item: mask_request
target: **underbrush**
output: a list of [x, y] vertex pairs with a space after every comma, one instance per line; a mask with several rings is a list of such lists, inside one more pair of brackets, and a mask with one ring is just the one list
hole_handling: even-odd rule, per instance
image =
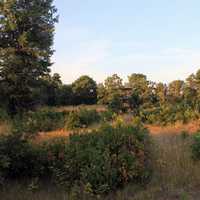
[[150, 143], [148, 133], [146, 129], [133, 126], [122, 126], [112, 127], [107, 125], [91, 133], [86, 133], [82, 135], [76, 134], [72, 135], [67, 139], [62, 139], [52, 140], [39, 144], [35, 144], [26, 139], [20, 138], [16, 135], [5, 136], [1, 136], [0, 141], [0, 170], [1, 180], [15, 180], [36, 178], [40, 180], [47, 179], [59, 186], [70, 189], [78, 187], [87, 192], [95, 194], [101, 194], [118, 189], [117, 188], [122, 187], [128, 183], [133, 182], [140, 184], [144, 183], [149, 180], [151, 173], [150, 157], [149, 148]]
[[0, 123], [4, 122], [10, 119], [9, 115], [8, 114], [5, 109], [4, 109], [0, 107]]
[[91, 110], [81, 109], [77, 111], [74, 111], [70, 112], [70, 113], [66, 120], [66, 128], [68, 129], [85, 128], [94, 123], [98, 123], [100, 121], [100, 117], [99, 113], [95, 110]]
[[114, 113], [113, 113], [110, 111], [98, 112], [95, 110], [80, 109], [80, 110], [70, 112], [67, 118], [66, 117], [66, 122], [65, 126], [67, 129], [71, 129], [86, 128], [95, 123], [107, 122], [112, 120], [114, 117]]
[[[71, 185], [71, 190], [65, 190], [69, 184], [66, 178], [68, 176], [67, 172], [73, 172], [74, 176], [76, 175], [75, 171], [80, 169], [80, 165], [75, 167], [78, 158], [86, 158], [85, 164], [81, 166], [94, 166], [90, 172], [85, 173], [94, 175], [94, 170], [96, 166], [91, 164], [96, 163], [98, 159], [96, 158], [88, 165], [88, 155], [96, 155], [96, 149], [93, 154], [88, 152], [93, 151], [93, 147], [84, 147], [85, 141], [87, 139], [80, 139], [78, 134], [74, 136], [74, 140], [69, 143], [74, 144], [83, 143], [79, 149], [79, 145], [78, 145], [72, 149], [71, 155], [76, 155], [75, 160], [68, 163], [66, 159], [69, 155], [65, 158], [63, 151], [67, 153], [66, 140], [62, 140], [50, 141], [45, 144], [41, 144], [47, 153], [53, 169], [50, 174], [52, 180], [44, 183], [38, 182], [38, 178], [29, 178], [29, 181], [24, 185], [22, 181], [18, 180], [15, 184], [9, 179], [8, 184], [4, 184], [5, 187], [0, 187], [0, 194], [3, 199], [12, 200], [14, 199], [19, 200], [27, 199], [40, 200], [58, 200], [63, 199], [82, 200], [97, 199], [108, 200], [112, 199], [125, 200], [153, 200], [168, 199], [172, 200], [181, 199], [185, 199], [198, 200], [200, 195], [199, 188], [200, 176], [199, 178], [200, 168], [200, 162], [193, 162], [191, 155], [190, 146], [194, 143], [193, 136], [183, 131], [180, 135], [171, 133], [165, 134], [153, 135], [153, 146], [151, 160], [151, 165], [153, 169], [153, 173], [150, 182], [145, 185], [140, 185], [138, 179], [132, 180], [133, 184], [125, 182], [124, 188], [120, 183], [119, 189], [102, 196], [94, 195], [90, 184], [85, 185], [76, 180], [76, 183]], [[113, 141], [118, 141], [112, 139], [108, 148], [112, 148]], [[65, 166], [63, 169], [63, 161], [65, 161], [67, 170], [65, 174]], [[84, 151], [79, 156], [78, 152], [84, 149]], [[147, 169], [151, 171], [149, 165], [145, 165]], [[58, 183], [56, 188], [52, 182]], [[145, 148], [148, 153], [148, 144]], [[91, 140], [86, 143], [93, 143]], [[74, 169], [69, 168], [70, 164]], [[96, 181], [97, 176], [93, 176], [94, 178]], [[58, 187], [61, 183], [62, 188]], [[100, 184], [97, 180], [95, 183]], [[122, 128], [118, 130], [122, 132]], [[123, 166], [118, 162], [119, 166]], [[101, 176], [104, 172], [100, 172]], [[90, 180], [88, 179], [80, 179], [83, 180]], [[123, 147], [124, 150], [127, 149]]]
[[65, 119], [68, 114], [67, 112], [57, 112], [49, 110], [43, 110], [45, 111], [41, 111], [29, 112], [22, 115], [15, 116], [15, 117], [12, 121], [13, 128], [13, 132], [29, 134], [30, 135], [35, 134], [39, 132], [46, 131], [50, 131], [55, 130], [61, 128], [63, 128], [65, 124]]
[[143, 122], [149, 124], [163, 125], [174, 124], [177, 122], [187, 123], [191, 121], [191, 120], [195, 120], [199, 119], [199, 112], [193, 110], [188, 108], [184, 108], [184, 105], [181, 105], [177, 104], [176, 106], [172, 105], [163, 105], [159, 107], [152, 107], [141, 109], [138, 115], [136, 116], [140, 117]]

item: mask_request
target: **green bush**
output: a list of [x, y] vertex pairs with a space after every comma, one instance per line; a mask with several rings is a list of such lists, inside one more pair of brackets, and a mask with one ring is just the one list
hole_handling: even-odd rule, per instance
[[50, 180], [60, 186], [70, 189], [77, 186], [95, 194], [107, 193], [125, 185], [130, 182], [136, 183], [138, 184], [143, 183], [149, 179], [151, 174], [150, 156], [149, 149], [149, 138], [147, 130], [138, 126], [126, 126], [120, 122], [120, 125], [113, 127], [109, 125], [105, 125], [98, 130], [80, 135], [78, 134], [70, 135], [68, 139], [65, 138], [47, 141], [40, 144], [31, 143], [28, 139], [24, 139], [16, 135], [0, 136], [0, 178], [3, 177], [7, 179], [23, 179], [38, 178], [40, 181], [44, 179]]
[[81, 128], [85, 128], [92, 124], [100, 121], [100, 116], [96, 110], [93, 110], [81, 109], [77, 111], [72, 111], [69, 115], [66, 120], [66, 128], [71, 129]]
[[198, 160], [200, 160], [200, 132], [196, 133], [193, 137], [193, 142], [191, 146], [192, 150], [192, 155], [193, 159]]
[[116, 114], [110, 110], [106, 111], [100, 113], [100, 117], [102, 122], [106, 122], [110, 121], [114, 119]]
[[95, 110], [80, 109], [79, 114], [80, 120], [82, 125], [87, 127], [93, 123], [98, 122], [99, 122], [100, 118], [100, 117], [97, 111]]
[[178, 104], [178, 103], [175, 105], [169, 104], [165, 104], [158, 106], [154, 106], [146, 108], [140, 108], [139, 116], [142, 120], [142, 122], [150, 124], [155, 124], [162, 125], [173, 124], [177, 122], [178, 121], [184, 123], [186, 123], [192, 120], [195, 120], [199, 118], [199, 116], [198, 112], [184, 106], [186, 105], [182, 104]]
[[0, 109], [0, 123], [10, 119], [9, 115], [8, 114], [5, 109], [1, 108]]
[[22, 116], [16, 116], [14, 120], [13, 121], [13, 131], [22, 133], [31, 134], [37, 133], [43, 131], [50, 131], [55, 130], [61, 128], [63, 128], [65, 124], [65, 120], [67, 113], [65, 112], [45, 111], [46, 110], [42, 111], [30, 112], [27, 113]]
[[67, 118], [66, 121], [65, 127], [68, 129], [72, 129], [81, 128], [82, 126], [79, 115], [78, 116], [78, 112], [74, 111], [70, 112], [70, 113]]
[[124, 185], [130, 182], [142, 183], [150, 177], [151, 169], [149, 163], [149, 154], [148, 150], [149, 138], [146, 130], [138, 127], [130, 126], [119, 126], [114, 128], [108, 125], [92, 133], [80, 135], [71, 135], [68, 142], [65, 147], [61, 149], [61, 152], [56, 155], [63, 155], [62, 161], [52, 167], [55, 180], [62, 185], [73, 186], [77, 184], [83, 185], [86, 187], [90, 187], [90, 191], [94, 193], [103, 193], [108, 192]]
[[121, 96], [119, 94], [113, 93], [115, 94], [110, 94], [110, 95], [108, 99], [108, 109], [112, 111], [113, 112], [119, 113], [119, 112], [123, 110], [124, 106], [123, 107], [123, 102]]
[[6, 136], [1, 136], [0, 139], [0, 173], [3, 177], [11, 179], [16, 178], [21, 178], [40, 177], [47, 173], [48, 175], [48, 164], [46, 154], [43, 149], [38, 145], [34, 145], [32, 144], [27, 140], [21, 138], [17, 135], [10, 135]]

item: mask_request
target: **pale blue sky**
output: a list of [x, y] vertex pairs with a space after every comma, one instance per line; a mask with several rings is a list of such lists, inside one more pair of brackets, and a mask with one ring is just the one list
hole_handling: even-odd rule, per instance
[[60, 16], [59, 23], [56, 27], [55, 43], [54, 47], [56, 51], [53, 57], [54, 64], [51, 71], [61, 73], [63, 82], [70, 83], [82, 75], [88, 74], [99, 82], [103, 81], [109, 75], [116, 73], [126, 80], [127, 75], [137, 72], [146, 74], [150, 80], [168, 82], [175, 79], [183, 79], [200, 68], [200, 1], [198, 0], [55, 0], [55, 4], [58, 10]]

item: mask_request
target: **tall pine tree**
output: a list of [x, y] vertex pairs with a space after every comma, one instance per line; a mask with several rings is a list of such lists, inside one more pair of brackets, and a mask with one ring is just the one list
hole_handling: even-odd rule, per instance
[[51, 63], [50, 58], [53, 53], [52, 45], [53, 45], [55, 23], [57, 22], [56, 9], [53, 4], [53, 0], [1, 0], [0, 3], [0, 77], [1, 93], [5, 98], [4, 99], [8, 109], [13, 113], [29, 109], [35, 104], [34, 91], [38, 87], [39, 79], [50, 72]]

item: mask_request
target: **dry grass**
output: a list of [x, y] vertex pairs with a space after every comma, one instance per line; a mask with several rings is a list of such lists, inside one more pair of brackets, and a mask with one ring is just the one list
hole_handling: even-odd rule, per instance
[[59, 112], [66, 111], [72, 111], [79, 110], [81, 108], [91, 110], [96, 110], [98, 112], [102, 112], [107, 110], [106, 106], [100, 105], [80, 105], [78, 106], [68, 106], [58, 107], [54, 107], [55, 110]]
[[199, 129], [200, 131], [200, 120], [196, 120], [186, 124], [184, 124], [180, 122], [175, 123], [174, 125], [161, 126], [155, 125], [147, 125], [147, 128], [150, 130], [151, 134], [155, 135], [172, 134], [170, 133], [177, 134], [178, 134], [182, 132], [183, 131], [185, 131], [189, 133], [194, 133], [198, 131]]
[[152, 180], [145, 188], [139, 188], [131, 185], [127, 187], [123, 190], [118, 192], [114, 195], [113, 199], [117, 199], [122, 200], [122, 199], [131, 200], [174, 200], [178, 199], [183, 200], [200, 200], [200, 190], [199, 192], [200, 184], [200, 162], [196, 163], [191, 159], [191, 153], [190, 149], [191, 141], [191, 136], [185, 139], [179, 134], [167, 133], [169, 134], [159, 134], [153, 135], [153, 159], [152, 161], [154, 172]]
[[41, 142], [47, 140], [49, 140], [57, 138], [63, 138], [68, 137], [71, 133], [72, 135], [72, 131], [67, 131], [63, 129], [61, 129], [59, 130], [47, 132], [40, 132], [36, 138], [35, 137], [35, 142]]
[[4, 134], [8, 134], [10, 132], [11, 126], [11, 124], [10, 126], [7, 122], [4, 122], [0, 123], [0, 135]]
[[65, 138], [69, 136], [71, 134], [73, 134], [78, 131], [79, 134], [89, 133], [90, 132], [97, 129], [101, 126], [101, 124], [95, 123], [93, 124], [88, 128], [82, 128], [75, 130], [71, 130], [61, 129], [53, 131], [45, 132], [41, 132], [36, 136], [35, 141], [37, 142], [41, 142], [46, 140], [50, 140], [56, 138], [61, 138], [59, 137]]

